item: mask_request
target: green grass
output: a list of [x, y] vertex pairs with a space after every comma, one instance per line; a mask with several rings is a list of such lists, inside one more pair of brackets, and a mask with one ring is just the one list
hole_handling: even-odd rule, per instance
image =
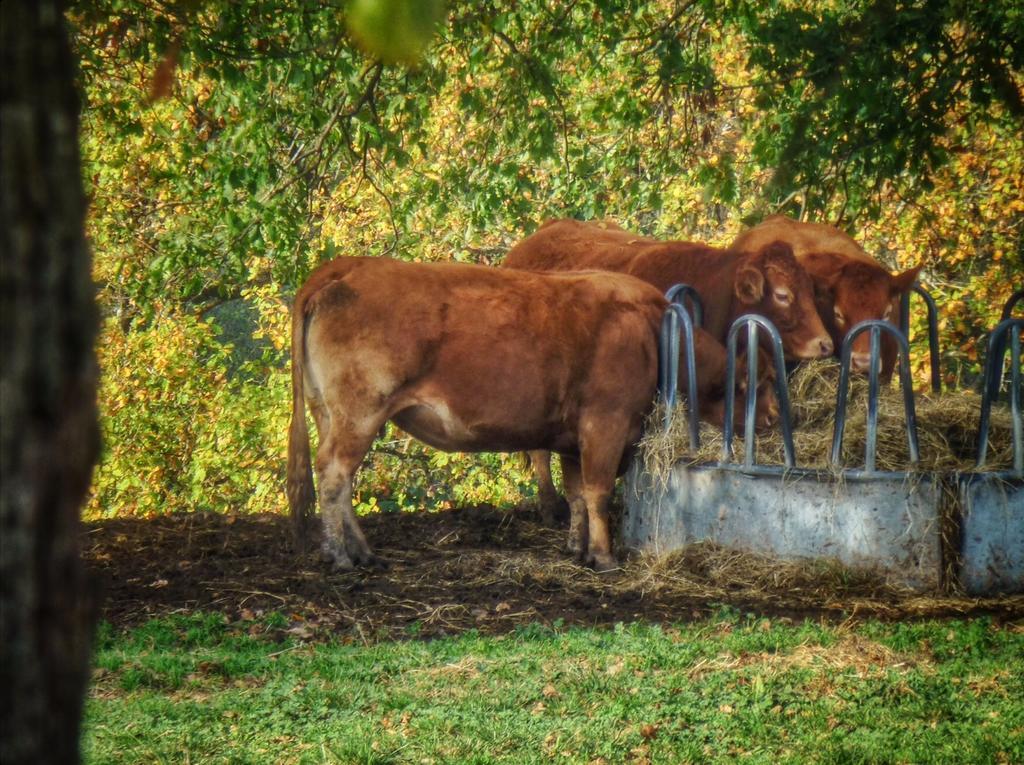
[[551, 629], [535, 624], [498, 638], [471, 633], [437, 641], [303, 644], [292, 639], [284, 616], [228, 625], [219, 614], [202, 614], [155, 621], [123, 634], [104, 626], [98, 636], [84, 738], [86, 762], [379, 763], [715, 762], [1024, 762], [1024, 630], [979, 620], [894, 624], [871, 622], [852, 627], [762, 619], [725, 611], [710, 619], [671, 627], [636, 624], [607, 629]]

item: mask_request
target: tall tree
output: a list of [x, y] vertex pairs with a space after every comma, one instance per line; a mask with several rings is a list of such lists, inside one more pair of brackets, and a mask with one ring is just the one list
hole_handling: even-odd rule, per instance
[[1019, 133], [1024, 115], [1024, 7], [1014, 0], [846, 0], [834, 3], [768, 4], [742, 1], [727, 18], [738, 20], [748, 39], [751, 69], [761, 115], [753, 132], [759, 160], [776, 169], [765, 193], [775, 201], [801, 192], [804, 205], [816, 211], [837, 206], [851, 218], [864, 211], [878, 218], [879, 190], [890, 186], [910, 198], [931, 189], [937, 170], [951, 159], [950, 136], [957, 125], [997, 124]]
[[76, 762], [93, 611], [77, 542], [79, 515], [97, 455], [96, 368], [93, 348], [97, 325], [89, 254], [84, 235], [85, 199], [83, 195], [78, 140], [79, 105], [61, 3], [56, 0], [5, 0], [0, 11], [0, 78], [0, 123], [3, 127], [0, 142], [0, 300], [3, 366], [0, 381], [0, 522], [2, 530], [2, 563], [0, 567], [0, 684], [3, 688], [0, 760], [5, 763]]

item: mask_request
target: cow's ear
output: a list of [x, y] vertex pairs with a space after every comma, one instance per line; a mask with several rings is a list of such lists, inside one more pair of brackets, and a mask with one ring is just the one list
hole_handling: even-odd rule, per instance
[[918, 265], [901, 273], [894, 275], [891, 281], [890, 292], [893, 297], [900, 295], [908, 291], [912, 287], [916, 280], [919, 272], [923, 266]]
[[764, 277], [759, 269], [746, 265], [738, 269], [735, 276], [734, 289], [736, 295], [744, 304], [755, 304], [761, 301], [764, 293]]

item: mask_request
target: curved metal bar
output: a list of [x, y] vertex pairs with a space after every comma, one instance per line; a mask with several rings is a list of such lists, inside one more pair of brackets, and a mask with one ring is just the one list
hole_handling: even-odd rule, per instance
[[792, 424], [784, 355], [781, 336], [772, 322], [763, 316], [747, 313], [737, 318], [730, 328], [727, 339], [726, 391], [723, 430], [723, 445], [722, 462], [732, 462], [733, 416], [735, 405], [735, 362], [737, 351], [739, 329], [747, 327], [748, 387], [745, 417], [745, 456], [744, 465], [747, 469], [754, 465], [758, 358], [758, 331], [762, 328], [768, 333], [772, 348], [772, 359], [776, 375], [775, 384], [780, 410], [780, 420], [783, 434], [784, 460], [787, 468], [795, 467], [795, 456], [792, 437]]
[[[937, 393], [941, 391], [940, 357], [937, 318], [938, 313], [936, 303], [928, 291], [927, 291], [918, 283], [914, 285], [913, 290], [925, 300], [927, 311], [929, 353], [932, 391]], [[909, 367], [909, 353], [906, 360]]]
[[1019, 326], [1015, 326], [1011, 330], [1011, 386], [1010, 390], [1011, 402], [1011, 412], [1014, 452], [1014, 471], [1019, 474], [1024, 473], [1024, 422], [1022, 422], [1021, 403], [1021, 330]]
[[880, 353], [880, 329], [871, 327], [870, 334], [869, 379], [868, 402], [868, 413], [865, 448], [865, 471], [874, 472], [876, 468], [878, 405]]
[[981, 409], [978, 432], [978, 447], [976, 465], [979, 469], [983, 467], [987, 454], [991, 405], [993, 400], [997, 395], [1002, 379], [1002, 359], [1005, 352], [1005, 329], [1001, 321], [989, 336], [984, 368]]
[[693, 322], [688, 312], [679, 303], [670, 303], [663, 316], [659, 338], [659, 392], [666, 408], [664, 428], [668, 430], [677, 401], [680, 346], [680, 324], [685, 338], [686, 354], [688, 417], [688, 424], [691, 449], [699, 449], [699, 404], [697, 394], [697, 385]]
[[1009, 344], [1011, 371], [1010, 397], [1014, 458], [1014, 473], [1024, 472], [1024, 425], [1022, 421], [1021, 398], [1021, 333], [1024, 329], [1024, 319], [1010, 318], [1000, 322], [989, 338], [984, 377], [984, 385], [978, 433], [978, 455], [976, 465], [979, 469], [983, 467], [987, 454], [991, 407], [998, 394], [1003, 379], [1003, 359], [1007, 351], [1007, 337], [1009, 333]]
[[703, 327], [703, 304], [700, 295], [694, 287], [688, 284], [682, 283], [674, 285], [667, 290], [664, 297], [671, 303], [676, 303], [686, 308], [685, 301], [688, 298], [690, 302], [690, 311], [693, 318], [694, 327]]
[[[941, 379], [937, 317], [937, 306], [930, 293], [921, 286], [920, 282], [916, 282], [911, 288], [901, 296], [899, 328], [909, 340], [909, 319], [910, 293], [914, 292], [924, 299], [927, 312], [929, 355], [931, 374], [931, 383], [933, 392], [941, 392]], [[909, 364], [909, 356], [907, 356], [907, 364]]]
[[[668, 410], [672, 410], [676, 403], [677, 391], [679, 342], [678, 338], [679, 326], [679, 318], [670, 305], [663, 315], [659, 335], [659, 361], [658, 394]], [[666, 426], [669, 418], [669, 412], [666, 412]]]
[[[744, 420], [745, 465], [749, 467], [754, 464], [755, 457], [756, 429], [757, 375], [759, 362], [758, 345], [758, 325], [754, 322], [747, 322], [747, 357], [748, 363], [746, 404]], [[748, 349], [754, 349], [753, 353]]]
[[865, 449], [865, 473], [874, 473], [876, 459], [880, 348], [880, 334], [884, 331], [894, 337], [897, 342], [900, 355], [899, 375], [904, 404], [910, 462], [915, 465], [920, 459], [914, 401], [909, 369], [909, 347], [906, 337], [892, 324], [883, 320], [867, 320], [855, 325], [844, 339], [841, 354], [839, 387], [837, 392], [836, 415], [830, 461], [835, 468], [840, 466], [842, 440], [845, 431], [850, 361], [853, 341], [866, 330], [870, 332], [870, 354], [867, 435]]
[[1004, 305], [1002, 311], [1000, 320], [1002, 321], [1010, 318], [1017, 304], [1024, 300], [1024, 289], [1021, 289], [1014, 292]]

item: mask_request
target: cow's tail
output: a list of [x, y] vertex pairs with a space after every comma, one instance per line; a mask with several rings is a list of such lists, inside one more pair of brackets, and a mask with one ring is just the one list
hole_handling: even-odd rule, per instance
[[300, 289], [293, 307], [292, 320], [291, 366], [292, 374], [292, 415], [289, 434], [287, 474], [287, 489], [293, 532], [294, 545], [297, 551], [304, 551], [308, 547], [311, 522], [315, 506], [315, 494], [312, 471], [310, 442], [305, 411], [304, 376], [305, 353], [306, 309], [307, 295]]

